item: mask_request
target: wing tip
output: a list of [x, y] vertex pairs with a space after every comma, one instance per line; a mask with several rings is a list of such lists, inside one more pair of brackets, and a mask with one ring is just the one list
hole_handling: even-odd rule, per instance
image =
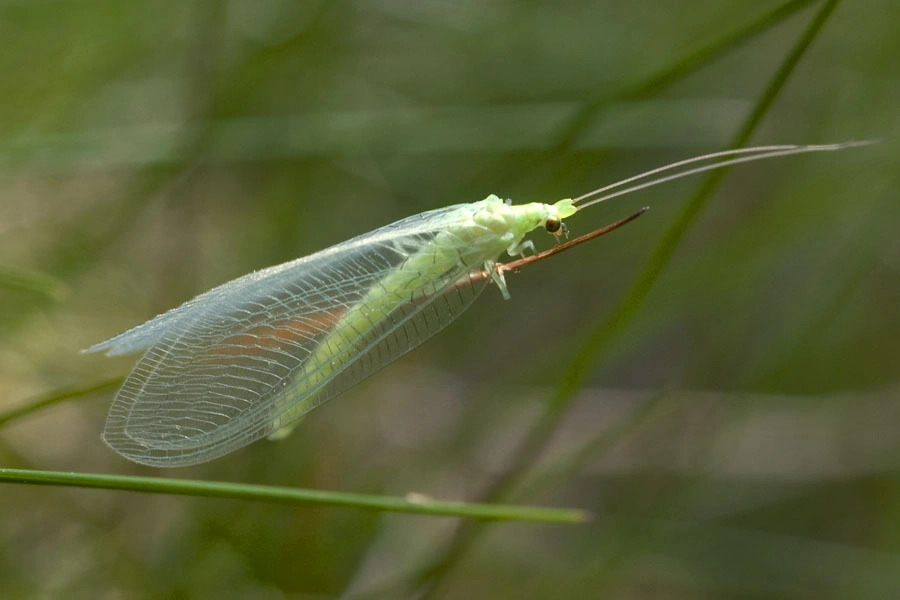
[[102, 352], [108, 357], [115, 357], [130, 354], [149, 347], [149, 344], [145, 343], [140, 340], [136, 342], [131, 337], [126, 335], [131, 332], [125, 332], [102, 342], [92, 345], [87, 348], [80, 350], [80, 354], [89, 354]]
[[105, 341], [90, 346], [79, 351], [82, 354], [89, 354], [107, 351], [107, 356], [109, 356], [110, 346], [109, 341]]

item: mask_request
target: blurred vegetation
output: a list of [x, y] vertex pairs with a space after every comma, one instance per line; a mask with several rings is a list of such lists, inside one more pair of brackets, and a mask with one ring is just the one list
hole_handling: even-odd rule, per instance
[[355, 492], [584, 507], [596, 515], [588, 525], [464, 524], [448, 519], [86, 490], [4, 485], [0, 502], [0, 597], [9, 598], [251, 597], [256, 598], [900, 598], [900, 208], [896, 133], [900, 127], [900, 5], [889, 0], [825, 1], [685, 2], [402, 2], [10, 0], [0, 3], [0, 385], [0, 466], [159, 476], [119, 458], [99, 438], [114, 379], [126, 374], [133, 360], [79, 355], [82, 349], [245, 272], [301, 256], [407, 215], [496, 193], [520, 201], [556, 201], [667, 162], [730, 146], [886, 138], [879, 146], [751, 164], [712, 178], [678, 182], [594, 207], [569, 222], [578, 235], [648, 205], [654, 210], [620, 231], [510, 277], [511, 302], [491, 289], [447, 331], [312, 415], [283, 443], [260, 442], [218, 461], [164, 475]]

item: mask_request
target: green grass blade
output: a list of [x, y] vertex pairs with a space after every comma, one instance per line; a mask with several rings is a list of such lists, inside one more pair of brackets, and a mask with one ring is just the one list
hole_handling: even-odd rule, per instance
[[[588, 367], [600, 359], [639, 311], [660, 275], [668, 264], [696, 217], [708, 203], [714, 191], [730, 169], [726, 168], [710, 173], [666, 233], [649, 258], [645, 267], [623, 299], [611, 313], [594, 327], [564, 373], [558, 390], [549, 403], [547, 413], [526, 444], [521, 465], [516, 472], [522, 472], [543, 449], [580, 386]], [[735, 148], [745, 144], [779, 95], [790, 75], [824, 24], [839, 0], [830, 0], [820, 9], [784, 60], [736, 135], [730, 147]]]
[[406, 498], [224, 482], [213, 482], [164, 478], [14, 469], [0, 469], [0, 482], [127, 491], [147, 493], [236, 499], [294, 505], [310, 504], [400, 513], [497, 521], [514, 521], [548, 523], [581, 523], [590, 518], [583, 510], [483, 504], [434, 500], [426, 497], [410, 496]]
[[121, 385], [123, 378], [118, 377], [84, 387], [61, 389], [38, 397], [25, 402], [19, 406], [0, 414], [0, 428], [19, 418], [23, 417], [68, 400], [91, 395], [97, 393], [111, 390]]
[[0, 266], [0, 288], [12, 291], [35, 293], [53, 300], [63, 300], [69, 292], [68, 286], [64, 283], [51, 276], [38, 272], [9, 267]]

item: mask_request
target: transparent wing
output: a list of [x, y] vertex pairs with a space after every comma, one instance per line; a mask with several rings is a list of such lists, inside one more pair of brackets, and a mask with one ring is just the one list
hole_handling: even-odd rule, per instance
[[[473, 261], [457, 261], [416, 281], [416, 285], [391, 298], [390, 304], [370, 307], [375, 317], [360, 327], [358, 318], [347, 327], [347, 314], [367, 314], [372, 290], [436, 237], [450, 219], [460, 218], [450, 208], [410, 218], [300, 260], [245, 276], [213, 290], [141, 326], [93, 348], [113, 353], [149, 345], [118, 393], [108, 415], [103, 439], [119, 453], [139, 463], [160, 466], [182, 466], [208, 461], [268, 435], [403, 355], [454, 320], [484, 290], [485, 280]], [[340, 345], [340, 351], [322, 352], [323, 345]]]

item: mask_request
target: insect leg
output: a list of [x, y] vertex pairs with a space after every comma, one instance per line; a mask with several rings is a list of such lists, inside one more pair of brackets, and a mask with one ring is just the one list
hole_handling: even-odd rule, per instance
[[508, 290], [503, 270], [499, 269], [497, 264], [493, 261], [486, 261], [484, 266], [486, 273], [490, 273], [491, 278], [500, 290], [502, 295], [505, 300], [509, 300], [511, 297]]

